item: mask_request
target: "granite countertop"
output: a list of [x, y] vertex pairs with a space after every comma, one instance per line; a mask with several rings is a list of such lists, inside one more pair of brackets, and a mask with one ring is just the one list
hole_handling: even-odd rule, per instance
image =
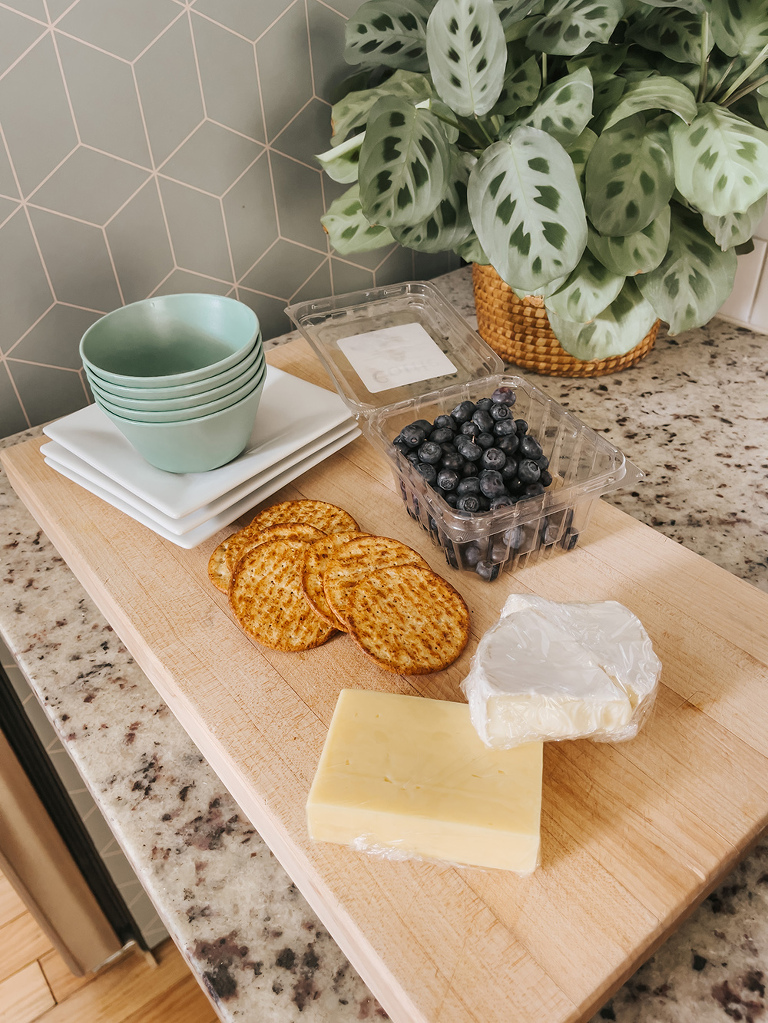
[[[3, 550], [0, 630], [193, 972], [206, 987], [224, 1023], [331, 1023], [387, 1017], [340, 950], [19, 500], [0, 471], [0, 544]], [[759, 588], [768, 591], [768, 338], [718, 319], [675, 340], [662, 334], [652, 352], [637, 366], [611, 376], [578, 381], [523, 374], [616, 445], [648, 475], [634, 490], [611, 495], [610, 502]], [[757, 1023], [767, 1012], [765, 985], [768, 968], [768, 841], [763, 841], [593, 1019], [628, 1023]], [[474, 323], [469, 271], [465, 268], [437, 280], [447, 297]], [[40, 434], [37, 428], [0, 442], [6, 447]]]

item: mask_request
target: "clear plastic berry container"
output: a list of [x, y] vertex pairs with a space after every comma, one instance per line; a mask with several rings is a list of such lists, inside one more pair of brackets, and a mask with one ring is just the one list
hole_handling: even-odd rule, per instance
[[[623, 453], [522, 377], [507, 372], [502, 361], [430, 282], [410, 282], [288, 306], [288, 315], [319, 356], [341, 396], [360, 423], [367, 436], [388, 457], [407, 513], [421, 525], [454, 568], [474, 572], [489, 581], [539, 558], [574, 549], [586, 529], [597, 500], [606, 493], [635, 483], [644, 475]], [[540, 495], [519, 497], [513, 505], [472, 512], [454, 508], [392, 443], [406, 425], [422, 419], [432, 424], [438, 416], [450, 414], [461, 402], [489, 397], [499, 387], [511, 387], [516, 397], [511, 415], [527, 422], [527, 431], [542, 447], [552, 479]]]

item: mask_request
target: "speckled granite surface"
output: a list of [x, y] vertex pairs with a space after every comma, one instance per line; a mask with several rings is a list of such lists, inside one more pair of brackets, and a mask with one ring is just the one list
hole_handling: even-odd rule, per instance
[[[13, 493], [4, 474], [0, 472], [0, 540], [3, 584], [0, 594], [0, 633], [11, 648], [193, 971], [209, 991], [223, 1021], [254, 1023], [342, 1023], [386, 1016], [80, 586]], [[718, 321], [675, 340], [664, 338], [640, 365], [616, 375], [585, 381], [526, 376], [625, 451], [648, 475], [634, 492], [619, 492], [610, 499], [626, 511], [764, 590], [768, 590], [768, 338]], [[763, 841], [593, 1019], [628, 1023], [759, 1023], [768, 1017], [765, 984], [768, 973], [768, 841]], [[464, 269], [437, 282], [461, 312], [473, 319], [470, 276]], [[4, 447], [40, 432], [32, 431], [0, 442]], [[500, 1008], [498, 1023], [510, 1021], [509, 1006]]]

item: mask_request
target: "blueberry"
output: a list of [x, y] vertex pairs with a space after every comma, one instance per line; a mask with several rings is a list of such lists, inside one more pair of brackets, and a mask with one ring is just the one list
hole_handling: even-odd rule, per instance
[[399, 435], [392, 442], [394, 447], [400, 452], [404, 453], [409, 450], [409, 446], [405, 440]]
[[525, 489], [525, 497], [539, 496], [544, 493], [544, 488], [540, 482], [536, 482], [527, 485]]
[[428, 462], [422, 461], [416, 464], [416, 470], [428, 484], [434, 484], [437, 478], [437, 470], [435, 465]]
[[409, 425], [415, 427], [422, 429], [425, 433], [429, 433], [433, 428], [433, 424], [425, 419], [418, 419]]
[[496, 510], [497, 508], [513, 506], [515, 502], [508, 494], [504, 494], [497, 497], [492, 498], [490, 502], [490, 510]]
[[416, 424], [410, 424], [404, 427], [400, 434], [400, 438], [411, 448], [417, 448], [426, 440], [428, 432], [431, 432], [431, 424], [426, 432], [423, 428]]
[[455, 421], [461, 424], [465, 423], [471, 419], [476, 407], [473, 401], [465, 400], [458, 405], [452, 410], [451, 415]]
[[455, 552], [452, 547], [445, 546], [444, 550], [447, 562], [452, 568], [459, 569], [459, 564], [458, 559]]
[[578, 542], [579, 538], [579, 533], [569, 527], [565, 532], [560, 542], [560, 546], [567, 551], [572, 550]]
[[438, 444], [447, 443], [453, 443], [455, 436], [455, 432], [447, 428], [439, 428], [433, 430], [429, 435], [429, 440]]
[[445, 452], [442, 456], [440, 463], [442, 469], [453, 471], [454, 473], [458, 473], [462, 469], [465, 460], [458, 451], [453, 451], [451, 452]]
[[556, 542], [558, 535], [558, 524], [550, 522], [546, 517], [542, 519], [540, 530], [540, 542], [544, 545], [550, 545]]
[[476, 477], [464, 478], [460, 480], [456, 488], [457, 495], [461, 497], [470, 494], [476, 495], [480, 493], [480, 486], [479, 479]]
[[448, 467], [444, 467], [437, 473], [437, 483], [441, 490], [452, 491], [456, 488], [459, 482], [459, 477], [456, 471]]
[[524, 532], [522, 527], [518, 525], [517, 526], [511, 527], [504, 531], [502, 535], [504, 542], [510, 549], [517, 550], [522, 544]]
[[476, 408], [483, 411], [489, 411], [493, 403], [491, 397], [485, 397], [480, 399], [476, 403]]
[[485, 433], [492, 431], [494, 421], [490, 414], [486, 411], [478, 409], [472, 416], [472, 421], [476, 423], [481, 429]]
[[489, 411], [489, 414], [495, 422], [505, 421], [511, 419], [511, 414], [507, 405], [501, 404], [493, 404]]
[[[493, 432], [497, 437], [514, 437], [517, 443], [517, 437], [516, 428], [514, 422], [510, 417], [506, 419], [498, 420], [494, 423]], [[497, 406], [500, 408], [506, 408], [506, 406]]]
[[485, 497], [492, 498], [505, 494], [506, 490], [503, 479], [499, 471], [488, 469], [481, 472], [479, 478], [480, 491]]
[[518, 450], [519, 444], [519, 439], [516, 432], [509, 435], [499, 437], [497, 440], [496, 445], [499, 449], [505, 452], [508, 456], [513, 454]]
[[487, 581], [492, 581], [498, 577], [500, 570], [500, 565], [481, 560], [477, 564], [475, 570], [480, 577]]
[[459, 429], [459, 425], [455, 419], [450, 415], [444, 414], [437, 417], [434, 422], [434, 426], [437, 428], [445, 428], [449, 429], [453, 432], [455, 432]]
[[414, 448], [407, 451], [405, 456], [410, 463], [417, 465], [420, 460], [417, 452]]
[[482, 553], [481, 547], [476, 543], [470, 543], [463, 549], [463, 561], [466, 567], [474, 568], [481, 559]]
[[470, 420], [469, 421], [461, 425], [460, 434], [468, 437], [473, 440], [482, 432], [477, 424], [474, 421]]
[[418, 449], [419, 458], [421, 462], [428, 463], [435, 465], [439, 462], [443, 456], [443, 452], [439, 444], [432, 441], [425, 441]]
[[479, 474], [479, 469], [478, 464], [472, 461], [466, 461], [460, 471], [462, 478], [477, 477]]
[[497, 447], [489, 447], [483, 453], [481, 459], [481, 465], [486, 469], [502, 470], [506, 462], [506, 454]]
[[464, 494], [463, 496], [459, 496], [456, 505], [457, 510], [472, 513], [478, 512], [480, 509], [480, 501], [477, 495], [473, 494]]
[[525, 485], [537, 483], [540, 478], [541, 471], [537, 463], [530, 459], [525, 459], [520, 462], [518, 469], [518, 479]]
[[468, 438], [458, 437], [456, 446], [459, 453], [468, 461], [474, 462], [480, 459], [483, 453], [483, 449]]
[[507, 560], [508, 554], [508, 550], [503, 540], [498, 539], [494, 539], [490, 547], [488, 559], [491, 563], [500, 564]]
[[540, 477], [540, 482], [543, 487], [547, 487], [551, 485], [553, 478], [551, 473], [546, 469], [542, 469]]
[[528, 427], [528, 423], [522, 419], [518, 419], [514, 421], [518, 435], [523, 435], [527, 433]]
[[526, 484], [520, 480], [516, 475], [515, 477], [506, 480], [506, 488], [508, 493], [512, 496], [521, 496], [525, 492]]
[[452, 507], [455, 508], [458, 502], [458, 498], [454, 491], [444, 491], [443, 497], [447, 504]]
[[535, 459], [537, 463], [542, 470], [548, 469], [549, 465], [549, 460], [546, 455], [542, 455]]
[[522, 454], [527, 458], [537, 460], [542, 456], [542, 448], [538, 441], [531, 435], [526, 435], [521, 437], [519, 446]]
[[491, 402], [503, 404], [511, 408], [515, 404], [516, 398], [516, 394], [510, 387], [502, 385], [495, 390], [491, 396]]
[[496, 445], [496, 439], [492, 433], [484, 433], [479, 434], [475, 442], [482, 448], [485, 449]]
[[513, 456], [507, 456], [507, 460], [500, 470], [502, 477], [507, 483], [516, 477], [518, 468], [518, 460]]

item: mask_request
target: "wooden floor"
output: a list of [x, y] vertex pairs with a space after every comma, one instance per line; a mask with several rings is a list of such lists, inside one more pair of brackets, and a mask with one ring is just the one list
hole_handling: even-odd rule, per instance
[[172, 942], [168, 940], [154, 950], [158, 964], [155, 968], [140, 951], [129, 952], [107, 968], [83, 978], [74, 978], [4, 876], [0, 873], [0, 1023], [187, 1023], [216, 1023], [216, 1014]]

